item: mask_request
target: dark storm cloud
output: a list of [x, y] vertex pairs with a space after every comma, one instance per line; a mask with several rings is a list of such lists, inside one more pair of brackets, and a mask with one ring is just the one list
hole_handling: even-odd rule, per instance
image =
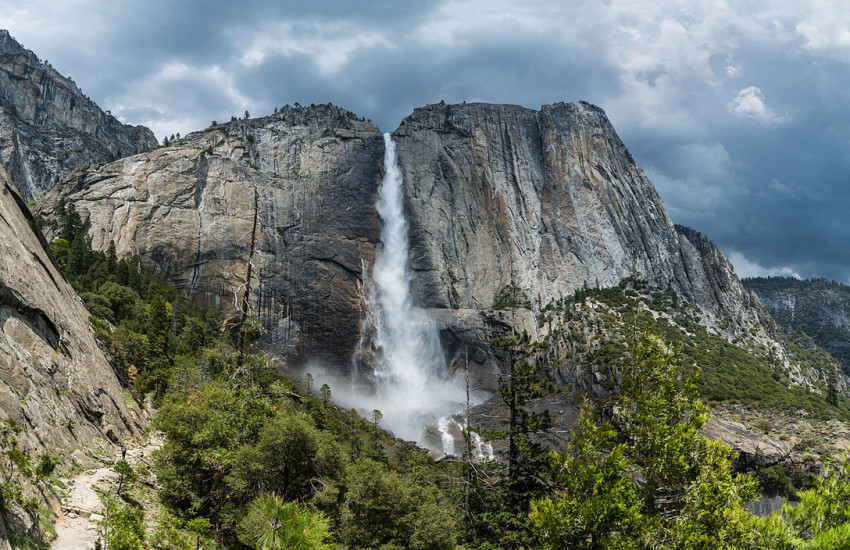
[[672, 219], [710, 235], [732, 259], [740, 275], [775, 273], [827, 276], [850, 281], [850, 225], [845, 214], [850, 206], [850, 46], [844, 38], [850, 15], [839, 1], [741, 3], [725, 0], [685, 4], [674, 0], [586, 2], [480, 0], [256, 2], [99, 2], [84, 0], [56, 3], [37, 0], [25, 3], [0, 1], [0, 25], [79, 84], [87, 94], [127, 122], [149, 125], [159, 136], [194, 130], [248, 111], [256, 117], [288, 103], [334, 103], [370, 119], [389, 132], [417, 106], [442, 100], [504, 102], [538, 108], [541, 104], [584, 99], [602, 106], [644, 170], [654, 179]]

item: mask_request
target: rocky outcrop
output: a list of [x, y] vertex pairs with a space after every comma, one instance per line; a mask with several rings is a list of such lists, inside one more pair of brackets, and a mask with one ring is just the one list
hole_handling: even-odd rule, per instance
[[586, 103], [558, 103], [535, 111], [517, 106], [480, 104], [432, 105], [418, 109], [395, 131], [400, 162], [405, 172], [405, 188], [411, 224], [411, 262], [417, 273], [415, 290], [419, 301], [430, 307], [489, 309], [509, 284], [519, 285], [526, 299], [541, 305], [572, 294], [581, 287], [610, 287], [634, 272], [657, 286], [670, 287], [710, 311], [737, 308], [736, 279], [729, 264], [715, 248], [701, 245], [693, 232], [680, 233], [667, 216], [655, 188], [638, 167], [601, 109]]
[[267, 331], [267, 344], [277, 355], [295, 363], [316, 357], [347, 366], [360, 337], [360, 325], [364, 315], [361, 297], [363, 266], [373, 262], [375, 245], [380, 239], [380, 222], [375, 210], [384, 144], [378, 128], [335, 106], [288, 107], [271, 117], [227, 123], [191, 134], [176, 144], [73, 175], [37, 204], [44, 216], [56, 211], [61, 200], [74, 203], [96, 248], [105, 249], [112, 239], [119, 255], [140, 254], [179, 288], [231, 313], [245, 286], [254, 218], [258, 221], [252, 273], [251, 314], [257, 314]]
[[39, 452], [48, 451], [60, 453], [70, 459], [73, 448], [86, 449], [91, 453], [110, 444], [108, 439], [124, 438], [139, 433], [145, 420], [128, 402], [116, 376], [92, 335], [85, 306], [54, 265], [43, 238], [26, 206], [5, 172], [0, 169], [0, 298], [0, 421], [13, 420], [24, 428], [19, 438], [25, 450]]
[[157, 141], [151, 131], [145, 127], [124, 125], [85, 96], [71, 79], [62, 76], [47, 63], [40, 61], [36, 55], [16, 42], [6, 30], [0, 30], [0, 163], [8, 172], [26, 200], [36, 199], [74, 168], [92, 163], [102, 163], [156, 147]]

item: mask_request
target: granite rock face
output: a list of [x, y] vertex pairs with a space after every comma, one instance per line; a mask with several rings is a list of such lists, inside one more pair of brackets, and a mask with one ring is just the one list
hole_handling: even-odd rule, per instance
[[94, 449], [108, 445], [107, 434], [123, 438], [140, 433], [146, 419], [133, 407], [128, 407], [124, 392], [106, 358], [96, 343], [88, 322], [89, 315], [83, 303], [53, 263], [44, 240], [22, 199], [5, 172], [0, 167], [0, 420], [13, 420], [24, 428], [19, 438], [25, 449], [39, 453], [45, 451], [58, 452], [67, 457], [73, 447]]
[[26, 200], [36, 199], [74, 168], [92, 163], [101, 163], [140, 152], [158, 146], [152, 131], [144, 127], [124, 125], [85, 96], [72, 80], [59, 74], [46, 62], [41, 62], [34, 53], [24, 48], [11, 37], [8, 31], [0, 30], [0, 163], [7, 171]]
[[790, 329], [802, 329], [814, 342], [839, 360], [845, 373], [850, 375], [850, 286], [834, 281], [823, 279], [800, 280], [788, 277], [749, 278], [743, 281], [744, 286], [757, 294], [779, 324]]
[[[537, 111], [517, 106], [480, 104], [431, 105], [415, 110], [394, 133], [400, 162], [403, 169], [411, 238], [411, 264], [416, 273], [414, 293], [418, 302], [443, 313], [444, 341], [454, 342], [459, 331], [472, 334], [487, 333], [484, 327], [501, 323], [490, 310], [511, 284], [519, 288], [520, 298], [530, 305], [530, 313], [583, 287], [611, 287], [633, 273], [657, 286], [675, 290], [682, 298], [699, 306], [702, 323], [723, 334], [753, 329], [762, 340], [768, 338], [761, 324], [768, 317], [756, 299], [743, 289], [730, 264], [710, 241], [695, 231], [672, 224], [651, 181], [640, 170], [601, 109], [583, 102], [554, 104]], [[533, 315], [527, 314], [520, 319], [500, 320], [537, 333]], [[486, 349], [485, 337], [474, 337], [476, 350]], [[489, 371], [493, 356], [488, 354], [480, 363]], [[722, 319], [737, 319], [731, 326], [721, 327]], [[450, 362], [460, 358], [449, 352]], [[469, 312], [478, 310], [478, 320]]]
[[161, 273], [189, 295], [195, 295], [233, 315], [237, 295], [241, 297], [245, 287], [252, 229], [257, 218], [251, 287], [251, 313], [258, 315], [266, 330], [269, 349], [291, 363], [319, 357], [339, 365], [348, 365], [361, 334], [363, 265], [372, 265], [381, 225], [375, 209], [384, 145], [378, 128], [335, 106], [285, 108], [273, 116], [218, 125], [185, 137], [180, 143], [73, 174], [38, 203], [39, 212], [49, 216], [63, 199], [74, 203], [96, 248], [105, 249], [113, 239], [118, 255], [137, 254], [154, 263]]
[[[452, 373], [469, 361], [475, 388], [492, 391], [506, 359], [491, 347], [490, 339], [509, 334], [512, 327], [542, 336], [536, 315], [543, 306], [586, 286], [612, 286], [633, 273], [696, 304], [701, 323], [730, 338], [743, 333], [767, 343], [766, 313], [757, 298], [745, 291], [722, 254], [700, 233], [672, 224], [654, 187], [637, 166], [600, 108], [584, 103], [546, 105], [539, 111], [513, 106], [477, 104], [425, 106], [406, 118], [394, 134], [405, 187], [405, 207], [410, 226], [410, 263], [414, 270], [414, 302], [430, 310], [441, 330], [442, 342]], [[244, 289], [254, 215], [258, 221], [252, 281], [252, 308], [268, 331], [268, 348], [291, 364], [319, 357], [348, 374], [364, 320], [363, 273], [371, 267], [382, 227], [374, 206], [382, 173], [383, 141], [378, 128], [335, 106], [288, 107], [271, 117], [226, 123], [190, 135], [171, 146], [72, 174], [38, 203], [39, 214], [49, 216], [63, 200], [76, 205], [95, 248], [105, 249], [113, 239], [119, 255], [135, 253], [153, 262], [165, 277], [185, 290], [233, 313], [236, 295]], [[510, 314], [492, 307], [515, 284], [529, 307]]]
[[671, 286], [685, 297], [716, 313], [739, 302], [729, 264], [706, 239], [687, 229], [679, 230], [670, 220], [652, 183], [646, 178], [616, 134], [602, 110], [587, 103], [559, 103], [536, 111], [516, 106], [478, 104], [432, 105], [416, 110], [394, 134], [404, 173], [411, 228], [411, 263], [417, 274], [415, 291], [419, 301], [429, 307], [489, 309], [509, 284], [518, 285], [532, 302], [546, 303], [574, 293], [579, 287], [611, 287], [634, 272], [655, 285]]

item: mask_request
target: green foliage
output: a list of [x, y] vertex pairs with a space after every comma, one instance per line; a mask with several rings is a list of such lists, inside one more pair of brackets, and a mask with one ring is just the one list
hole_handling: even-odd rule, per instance
[[823, 475], [817, 479], [813, 488], [799, 493], [799, 505], [784, 507], [783, 514], [798, 533], [810, 533], [814, 540], [821, 539], [821, 546], [811, 546], [827, 548], [822, 543], [834, 538], [841, 532], [846, 532], [850, 525], [850, 508], [847, 504], [850, 500], [850, 461], [846, 454], [836, 460], [827, 461]]
[[304, 414], [286, 414], [273, 417], [259, 431], [257, 444], [244, 446], [237, 452], [230, 482], [234, 487], [252, 495], [262, 492], [278, 494], [285, 501], [297, 500], [306, 501], [319, 486], [325, 491], [344, 478], [346, 457], [341, 446], [336, 445], [330, 435], [316, 429], [311, 418]]
[[37, 472], [33, 469], [31, 455], [20, 447], [17, 436], [23, 429], [13, 420], [7, 420], [0, 422], [0, 513], [5, 517], [13, 505], [21, 506], [31, 512], [36, 512], [39, 504], [35, 498], [27, 498], [24, 493], [24, 480], [33, 479]]
[[[474, 540], [499, 540], [503, 548], [517, 548], [531, 544], [535, 539], [528, 516], [532, 499], [540, 496], [545, 489], [544, 479], [548, 469], [548, 449], [540, 439], [554, 424], [549, 410], [535, 410], [532, 402], [555, 391], [553, 383], [540, 374], [550, 366], [542, 361], [542, 352], [546, 346], [545, 342], [533, 341], [526, 331], [508, 339], [496, 339], [491, 342], [507, 353], [510, 369], [507, 375], [499, 377], [499, 389], [501, 397], [508, 409], [508, 430], [484, 430], [487, 438], [507, 441], [507, 470], [497, 472], [490, 468], [495, 477], [484, 484], [482, 478], [474, 476], [468, 481], [473, 484], [471, 503], [467, 503], [466, 512], [470, 538]], [[498, 497], [482, 496], [481, 491], [495, 492]]]
[[510, 369], [508, 376], [499, 376], [499, 392], [509, 411], [509, 430], [501, 432], [492, 432], [488, 434], [497, 439], [507, 439], [509, 448], [507, 456], [509, 467], [509, 476], [516, 482], [534, 485], [532, 480], [533, 472], [545, 463], [546, 449], [543, 445], [533, 439], [534, 435], [545, 432], [551, 428], [553, 421], [548, 410], [536, 412], [530, 408], [531, 402], [555, 391], [554, 384], [538, 373], [548, 367], [541, 362], [540, 353], [546, 346], [545, 342], [533, 341], [528, 333], [524, 332], [509, 339], [496, 339], [490, 342], [509, 353]]
[[[274, 495], [281, 504], [301, 502], [299, 510], [314, 518], [316, 509], [322, 512], [335, 527], [330, 539], [340, 543], [347, 535], [357, 538], [369, 516], [358, 511], [384, 507], [375, 502], [392, 502], [392, 513], [380, 521], [390, 522], [399, 533], [390, 538], [396, 546], [416, 548], [454, 548], [454, 521], [444, 500], [423, 467], [431, 462], [414, 453], [394, 451], [394, 459], [411, 473], [404, 477], [389, 470], [384, 464], [361, 458], [371, 454], [375, 428], [357, 417], [343, 414], [316, 395], [291, 400], [294, 388], [283, 379], [269, 385], [245, 379], [202, 384], [184, 393], [171, 392], [158, 412], [154, 426], [164, 432], [165, 444], [155, 457], [154, 468], [162, 485], [160, 498], [176, 516], [208, 519], [219, 539], [253, 544], [261, 523], [246, 517], [263, 496]], [[368, 476], [359, 469], [364, 462], [368, 464]], [[372, 485], [369, 476], [379, 476], [379, 480]]]
[[543, 531], [542, 536], [549, 548], [567, 544], [581, 548], [643, 548], [745, 548], [755, 537], [743, 504], [755, 495], [757, 483], [748, 476], [732, 476], [734, 454], [721, 443], [703, 438], [700, 433], [708, 417], [706, 407], [698, 397], [692, 373], [687, 372], [676, 349], [645, 329], [631, 338], [626, 361], [622, 365], [622, 379], [619, 392], [612, 397], [607, 419], [591, 420], [592, 409], [585, 405], [569, 449], [552, 457], [556, 481], [560, 483], [557, 498], [547, 497], [535, 502], [532, 518]]
[[435, 550], [455, 548], [454, 522], [450, 514], [440, 506], [433, 491], [407, 480], [395, 473], [368, 459], [363, 459], [353, 466], [349, 474], [349, 486], [341, 519], [341, 538], [344, 544], [353, 548], [407, 548], [415, 550]]
[[640, 498], [637, 486], [628, 474], [631, 463], [625, 456], [625, 444], [615, 444], [617, 433], [609, 422], [594, 422], [591, 402], [585, 402], [578, 423], [571, 431], [571, 439], [567, 451], [552, 455], [552, 479], [559, 487], [558, 498], [546, 497], [533, 502], [531, 518], [539, 529], [543, 548], [637, 548], [633, 536], [640, 528]]
[[137, 481], [138, 477], [135, 472], [127, 461], [122, 459], [115, 464], [113, 468], [115, 472], [119, 475], [119, 482], [115, 493], [120, 496], [125, 484], [129, 485]]
[[207, 518], [200, 517], [187, 520], [185, 528], [196, 536], [196, 546], [200, 546], [200, 542], [202, 538], [206, 538], [211, 532], [212, 526]]
[[[87, 305], [98, 342], [108, 354], [120, 379], [130, 386], [137, 397], [153, 391], [154, 403], [159, 404], [173, 382], [185, 392], [205, 381], [228, 378], [236, 370], [231, 362], [233, 335], [224, 330], [216, 308], [211, 306], [204, 312], [197, 301], [180, 297], [176, 288], [167, 284], [136, 256], [118, 259], [114, 243], [110, 242], [106, 252], [93, 251], [73, 206], [69, 204], [60, 214], [63, 230], [51, 248], [59, 266]], [[241, 377], [251, 378], [252, 383], [271, 384], [276, 377], [275, 368], [266, 357], [258, 353], [250, 353], [243, 368], [238, 369]], [[241, 333], [250, 346], [262, 336], [262, 326], [255, 317], [248, 317], [242, 325]]]
[[166, 440], [155, 461], [155, 468], [162, 486], [160, 494], [163, 501], [176, 508], [189, 511], [193, 515], [210, 515], [216, 513], [236, 495], [235, 489], [226, 481], [241, 446], [255, 443], [262, 427], [274, 413], [272, 401], [252, 388], [239, 389], [223, 381], [202, 386], [190, 394], [172, 394], [166, 399], [155, 420], [154, 427], [164, 433]]
[[793, 500], [797, 500], [797, 489], [803, 487], [810, 487], [814, 478], [811, 474], [804, 474], [801, 468], [785, 466], [780, 464], [758, 467], [753, 473], [757, 479], [763, 492], [770, 494], [782, 496]]
[[518, 308], [530, 308], [531, 304], [527, 297], [527, 290], [520, 287], [513, 282], [504, 288], [497, 297], [496, 301], [492, 307], [495, 310], [500, 310]]
[[51, 453], [46, 453], [40, 456], [38, 464], [35, 468], [35, 474], [37, 479], [43, 480], [48, 478], [54, 471], [57, 465], [62, 462], [62, 457], [59, 455]]
[[[814, 343], [826, 350], [842, 364], [845, 374], [850, 375], [850, 347], [846, 346], [850, 338], [850, 329], [835, 321], [836, 315], [847, 317], [850, 312], [850, 286], [823, 278], [815, 278], [804, 280], [788, 277], [760, 277], [741, 280], [745, 287], [756, 292], [765, 301], [778, 324], [790, 330], [801, 330], [812, 339]], [[794, 303], [793, 309], [784, 307], [782, 303]]]
[[[840, 394], [832, 396], [834, 405], [828, 402], [829, 390], [826, 383], [821, 393], [810, 391], [801, 386], [792, 386], [785, 371], [774, 353], [744, 338], [733, 343], [718, 335], [709, 333], [692, 315], [693, 308], [676, 297], [674, 291], [651, 288], [643, 281], [627, 278], [618, 287], [577, 291], [575, 297], [548, 305], [549, 311], [562, 313], [554, 332], [553, 347], [566, 345], [573, 350], [575, 361], [593, 365], [595, 370], [608, 372], [622, 360], [623, 345], [628, 339], [628, 327], [632, 325], [636, 313], [648, 309], [664, 313], [647, 319], [652, 331], [670, 342], [680, 342], [681, 362], [700, 371], [695, 381], [699, 394], [709, 403], [743, 404], [748, 407], [793, 413], [802, 408], [824, 418], [850, 419], [850, 401]], [[830, 374], [835, 372], [835, 361], [816, 347], [801, 332], [779, 336], [790, 355], [790, 360], [802, 368], [821, 372], [827, 381]], [[591, 309], [582, 304], [589, 299], [595, 300], [595, 307]], [[614, 390], [613, 383], [603, 382], [605, 389]]]
[[646, 329], [631, 343], [629, 359], [624, 363], [619, 393], [615, 399], [617, 410], [612, 420], [623, 441], [628, 447], [628, 453], [639, 466], [645, 481], [646, 506], [654, 512], [657, 506], [678, 508], [682, 505], [676, 498], [669, 500], [668, 493], [680, 494], [683, 484], [689, 481], [687, 475], [691, 467], [691, 454], [700, 439], [700, 433], [708, 417], [707, 407], [697, 396], [693, 371], [689, 374], [683, 369], [677, 349], [672, 349]]
[[814, 487], [799, 493], [799, 503], [793, 506], [786, 504], [778, 514], [764, 518], [750, 518], [749, 523], [758, 536], [753, 547], [760, 550], [780, 550], [791, 549], [814, 550], [847, 549], [850, 538], [850, 508], [846, 505], [850, 499], [850, 462], [846, 454], [837, 459], [827, 461], [822, 476], [816, 479]]
[[146, 550], [145, 538], [144, 510], [139, 507], [124, 503], [107, 497], [104, 501], [105, 517], [101, 524], [103, 538], [109, 550]]
[[210, 550], [220, 548], [213, 538], [214, 532], [210, 523], [206, 518], [201, 517], [188, 519], [183, 519], [167, 511], [161, 510], [158, 515], [156, 525], [150, 537], [150, 543], [153, 548], [159, 548], [171, 550]]
[[309, 510], [295, 502], [287, 502], [280, 496], [273, 494], [262, 494], [255, 498], [248, 507], [248, 512], [239, 524], [237, 530], [240, 539], [244, 544], [259, 550], [317, 550], [329, 547], [322, 542], [329, 536], [329, 523], [322, 513]]

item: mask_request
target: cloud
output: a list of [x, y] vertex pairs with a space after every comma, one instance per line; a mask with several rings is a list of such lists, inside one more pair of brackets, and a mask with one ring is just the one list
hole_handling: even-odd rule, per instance
[[845, 2], [833, 0], [818, 0], [808, 2], [804, 19], [796, 24], [795, 29], [804, 40], [803, 49], [815, 55], [832, 58], [850, 64], [850, 16]]
[[740, 179], [736, 172], [736, 164], [729, 153], [721, 143], [694, 143], [696, 144], [674, 146], [660, 161], [659, 165], [648, 165], [644, 169], [664, 199], [668, 214], [679, 223], [698, 228], [704, 227], [713, 220], [722, 219], [727, 210], [726, 206], [732, 197], [739, 197], [749, 192], [746, 188], [740, 185]]
[[751, 86], [741, 90], [731, 102], [727, 104], [727, 109], [738, 118], [753, 119], [765, 124], [774, 124], [789, 121], [788, 115], [778, 115], [764, 104], [764, 93], [757, 86]]
[[727, 258], [732, 264], [739, 278], [778, 276], [793, 277], [801, 280], [801, 276], [792, 268], [785, 266], [779, 266], [765, 267], [754, 262], [749, 261], [742, 253], [733, 250], [725, 254]]
[[[391, 47], [388, 39], [376, 28], [370, 28], [347, 21], [278, 21], [250, 29], [244, 28], [236, 28], [227, 32], [240, 54], [240, 64], [250, 67], [260, 65], [269, 56], [280, 55], [288, 57], [293, 56], [305, 56], [311, 59], [319, 74], [324, 77], [332, 77], [347, 67], [355, 56], [362, 55], [364, 50], [380, 46]], [[241, 40], [242, 36], [248, 36], [247, 40]]]
[[[113, 112], [120, 120], [147, 125], [161, 139], [175, 132], [185, 133], [207, 127], [212, 119], [229, 120], [230, 114], [241, 116], [244, 110], [252, 110], [255, 106], [252, 99], [243, 94], [230, 74], [219, 65], [201, 66], [189, 65], [181, 61], [167, 61], [160, 66], [156, 72], [136, 81], [112, 98]], [[196, 107], [200, 104], [205, 106], [205, 112], [201, 113]], [[216, 110], [213, 116], [206, 116], [212, 108]]]
[[236, 3], [225, 0], [66, 2], [0, 0], [0, 25], [76, 82], [87, 95], [128, 123], [149, 125], [159, 137], [196, 130], [248, 110], [257, 117], [285, 104], [333, 102], [370, 119], [389, 132], [417, 106], [442, 100], [514, 103], [537, 109], [541, 104], [584, 99], [603, 107], [626, 145], [657, 186], [673, 221], [695, 227], [729, 250], [735, 250], [761, 266], [797, 266], [797, 272], [845, 279], [850, 273], [850, 223], [845, 221], [850, 207], [850, 131], [846, 122], [850, 117], [850, 12], [837, 0], [738, 2], [731, 0], [622, 0], [561, 2], [554, 0], [424, 0], [419, 2], [327, 0]]

